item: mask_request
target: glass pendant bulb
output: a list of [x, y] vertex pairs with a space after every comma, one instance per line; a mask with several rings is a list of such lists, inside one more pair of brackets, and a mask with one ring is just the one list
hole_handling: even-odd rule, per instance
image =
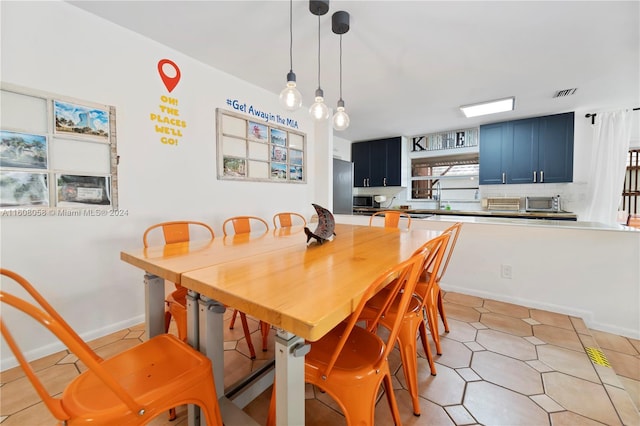
[[324, 104], [323, 93], [322, 88], [317, 88], [315, 95], [315, 101], [313, 105], [309, 108], [309, 112], [311, 116], [314, 120], [321, 121], [326, 120], [329, 116], [329, 111], [328, 107]]
[[287, 75], [287, 86], [282, 91], [279, 96], [279, 100], [282, 106], [286, 109], [292, 111], [296, 110], [301, 107], [302, 103], [302, 98], [301, 94], [296, 87], [296, 77], [292, 70]]
[[335, 130], [340, 131], [347, 129], [350, 123], [350, 119], [348, 115], [345, 111], [344, 104], [344, 100], [340, 99], [337, 105], [337, 110], [333, 117], [333, 126]]

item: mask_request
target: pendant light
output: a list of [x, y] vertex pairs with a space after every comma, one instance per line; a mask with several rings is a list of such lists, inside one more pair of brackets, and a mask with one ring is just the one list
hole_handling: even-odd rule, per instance
[[302, 104], [302, 97], [296, 86], [296, 76], [292, 69], [292, 46], [293, 42], [292, 27], [292, 0], [290, 0], [290, 52], [289, 50], [290, 58], [290, 70], [287, 76], [287, 85], [280, 94], [279, 99], [282, 106], [286, 109], [292, 111], [297, 110]]
[[342, 98], [342, 35], [349, 31], [349, 13], [345, 11], [337, 11], [332, 16], [332, 31], [340, 36], [340, 53], [339, 64], [340, 68], [339, 79], [339, 99], [337, 103], [337, 110], [333, 117], [333, 126], [335, 130], [340, 131], [344, 130], [349, 127], [350, 122], [349, 115], [345, 112], [344, 101]]
[[315, 93], [315, 101], [310, 107], [309, 112], [313, 119], [320, 121], [326, 120], [329, 115], [329, 108], [324, 104], [323, 91], [320, 85], [320, 16], [326, 14], [329, 8], [329, 1], [315, 0], [309, 0], [309, 8], [312, 14], [318, 16], [318, 87]]

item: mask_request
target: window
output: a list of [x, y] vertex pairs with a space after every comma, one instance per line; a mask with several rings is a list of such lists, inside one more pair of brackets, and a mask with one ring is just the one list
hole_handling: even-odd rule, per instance
[[640, 198], [640, 148], [639, 148], [629, 150], [624, 184], [622, 192], [621, 209], [625, 211], [629, 214], [640, 214], [640, 208], [639, 204]]
[[476, 197], [478, 188], [479, 158], [477, 153], [450, 155], [440, 157], [420, 158], [412, 158], [411, 167], [412, 199], [436, 199], [439, 191], [446, 191], [446, 198], [460, 200], [472, 200]]
[[117, 208], [117, 159], [115, 129], [115, 107], [41, 93], [37, 91], [3, 85], [1, 90], [0, 169], [0, 208], [60, 208], [103, 207]]

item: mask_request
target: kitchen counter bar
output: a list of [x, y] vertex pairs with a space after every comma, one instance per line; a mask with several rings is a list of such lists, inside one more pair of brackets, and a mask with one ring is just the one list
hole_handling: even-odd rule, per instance
[[396, 210], [401, 211], [413, 216], [424, 217], [432, 215], [449, 216], [463, 216], [486, 217], [508, 218], [519, 219], [543, 219], [560, 220], [577, 221], [577, 215], [570, 212], [536, 212], [514, 211], [500, 211], [468, 210], [424, 209], [391, 209], [369, 208], [353, 208], [354, 214], [365, 215], [370, 215], [378, 211], [391, 210]]

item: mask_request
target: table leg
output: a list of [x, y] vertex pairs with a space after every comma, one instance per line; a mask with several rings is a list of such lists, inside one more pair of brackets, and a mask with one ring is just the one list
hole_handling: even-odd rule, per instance
[[145, 305], [146, 333], [148, 338], [165, 333], [164, 322], [164, 312], [165, 314], [164, 303], [165, 298], [164, 291], [164, 279], [149, 273], [145, 273], [144, 277], [145, 289]]
[[217, 395], [219, 399], [224, 396], [224, 319], [225, 306], [216, 301], [200, 295], [199, 306], [199, 350], [210, 358], [212, 362]]
[[309, 345], [305, 345], [304, 339], [278, 328], [275, 340], [276, 380], [276, 425], [305, 425], [305, 396], [304, 373], [304, 355], [309, 351]]
[[[187, 342], [191, 347], [199, 349], [199, 294], [190, 290], [189, 290], [186, 297], [187, 311]], [[187, 410], [188, 426], [200, 426], [200, 410], [198, 406], [189, 403]]]

